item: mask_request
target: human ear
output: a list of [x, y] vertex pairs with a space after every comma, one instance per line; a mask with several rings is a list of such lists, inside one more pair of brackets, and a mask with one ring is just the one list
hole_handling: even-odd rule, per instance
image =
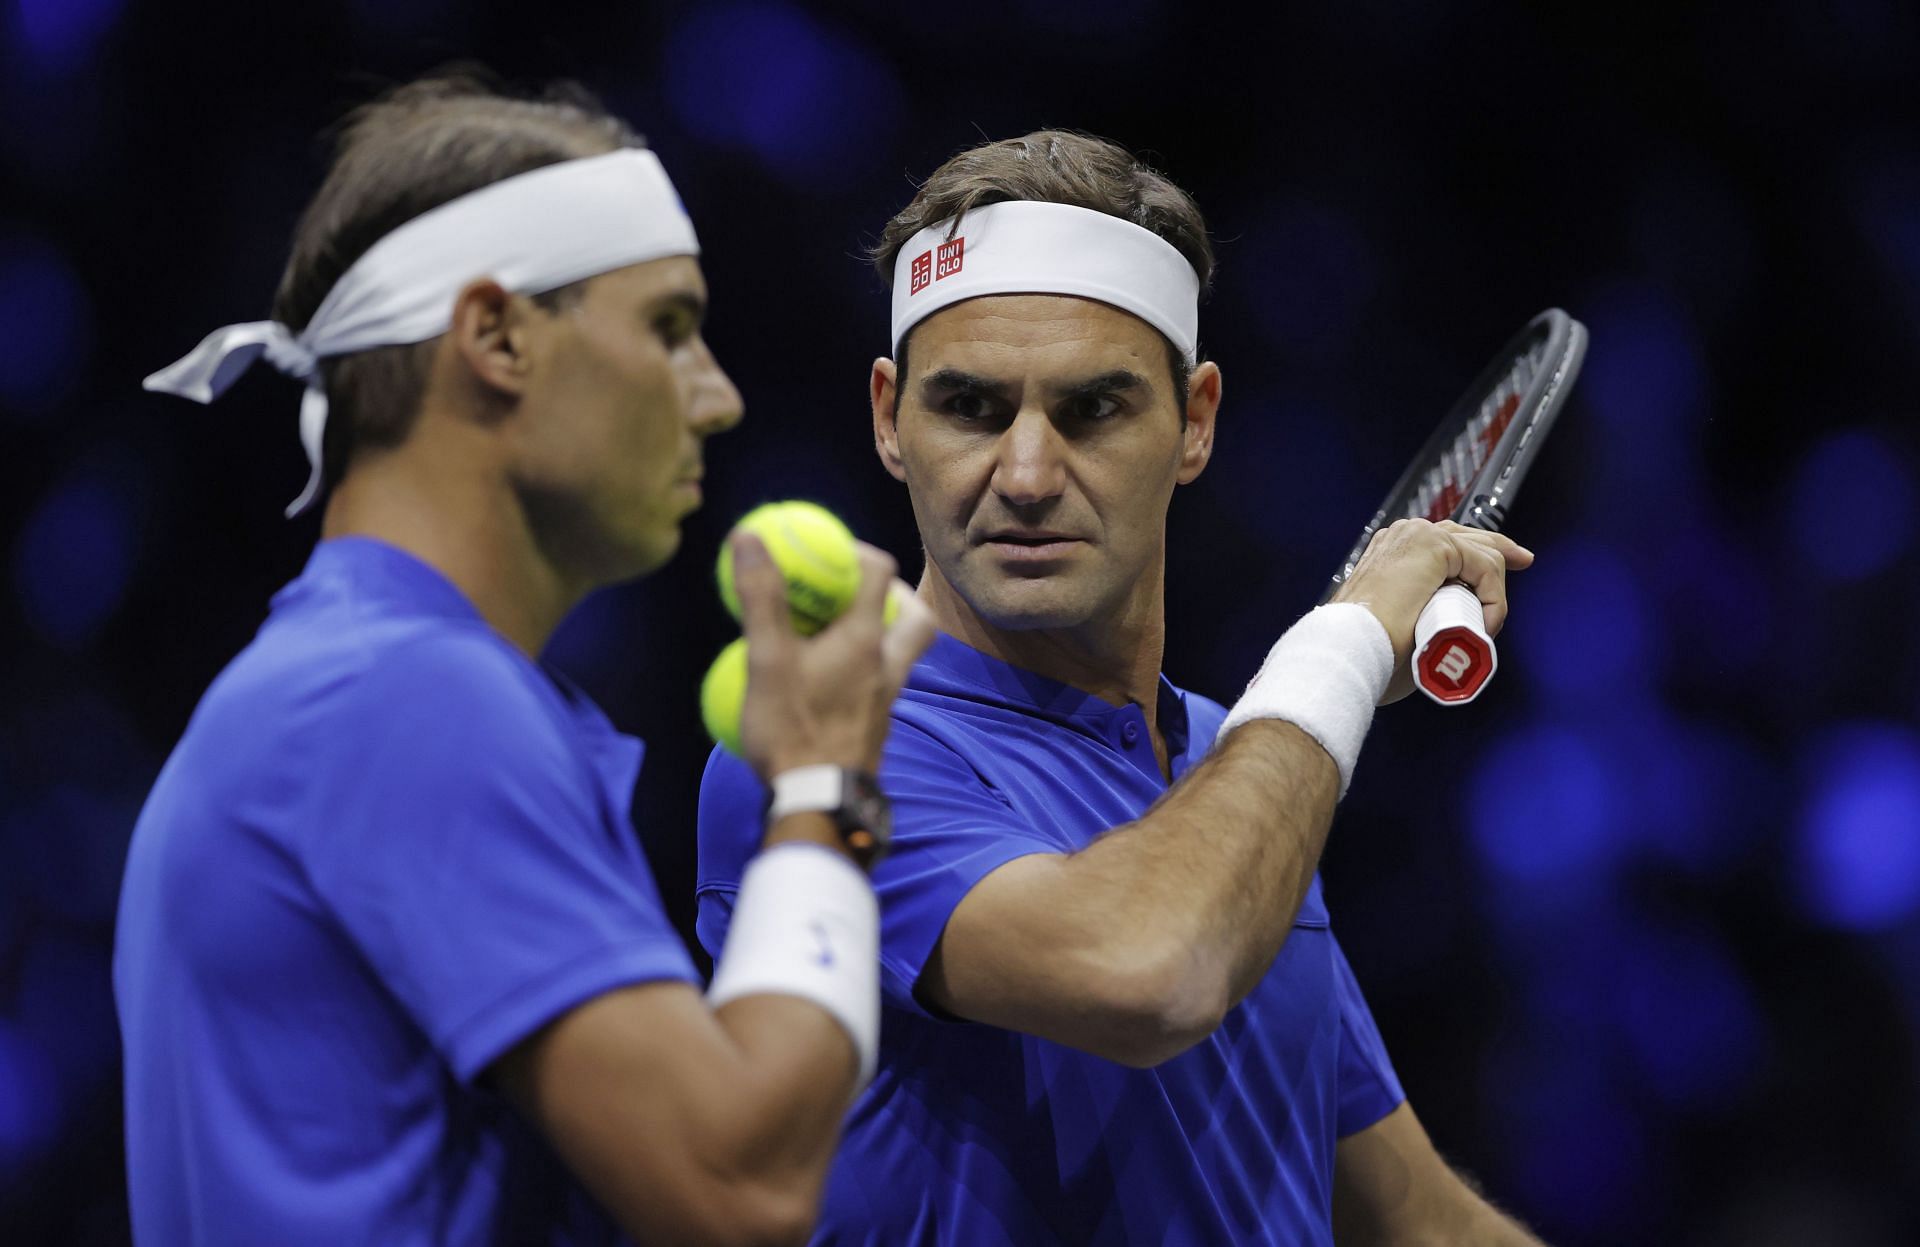
[[876, 452], [886, 470], [897, 480], [905, 481], [905, 469], [899, 453], [897, 421], [897, 370], [893, 360], [881, 356], [873, 362], [870, 378], [870, 400]]

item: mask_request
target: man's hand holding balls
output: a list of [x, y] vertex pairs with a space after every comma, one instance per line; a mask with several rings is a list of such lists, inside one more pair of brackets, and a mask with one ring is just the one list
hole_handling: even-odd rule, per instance
[[910, 669], [935, 635], [930, 613], [895, 575], [895, 562], [887, 553], [859, 542], [833, 514], [812, 503], [775, 503], [755, 509], [737, 525], [722, 548], [717, 575], [723, 598], [741, 621], [746, 635], [723, 651], [707, 674], [701, 693], [703, 719], [717, 742], [747, 760], [763, 780], [795, 767], [823, 763], [874, 773], [888, 726], [890, 708]]

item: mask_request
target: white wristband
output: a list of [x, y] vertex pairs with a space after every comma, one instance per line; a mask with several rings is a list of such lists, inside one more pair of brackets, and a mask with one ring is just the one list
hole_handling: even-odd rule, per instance
[[1340, 796], [1345, 797], [1375, 707], [1393, 677], [1394, 653], [1386, 629], [1367, 607], [1352, 603], [1334, 603], [1318, 607], [1299, 620], [1275, 644], [1264, 663], [1222, 725], [1219, 736], [1252, 719], [1271, 718], [1291, 722], [1315, 739], [1334, 760], [1340, 775]]
[[846, 1030], [859, 1054], [861, 1087], [870, 1080], [876, 1067], [879, 1026], [878, 953], [878, 903], [866, 876], [849, 860], [825, 846], [784, 842], [758, 854], [745, 870], [729, 930], [707, 997], [714, 1008], [749, 994], [793, 995], [811, 1001], [830, 1013]]

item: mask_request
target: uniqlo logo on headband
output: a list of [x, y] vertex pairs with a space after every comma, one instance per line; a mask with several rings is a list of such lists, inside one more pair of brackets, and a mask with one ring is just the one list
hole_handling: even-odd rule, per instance
[[937, 263], [934, 278], [938, 280], [957, 274], [961, 269], [963, 264], [965, 237], [961, 236], [940, 245], [938, 249]]
[[910, 295], [917, 294], [926, 288], [932, 280], [933, 255], [930, 250], [913, 259], [910, 272]]

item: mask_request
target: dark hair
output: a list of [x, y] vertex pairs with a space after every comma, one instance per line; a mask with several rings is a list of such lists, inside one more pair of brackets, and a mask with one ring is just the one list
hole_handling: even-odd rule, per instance
[[[626, 147], [645, 147], [645, 141], [576, 83], [557, 83], [535, 94], [513, 94], [478, 67], [457, 67], [403, 85], [350, 112], [339, 125], [330, 172], [295, 228], [289, 260], [274, 300], [272, 317], [297, 332], [305, 327], [335, 283], [379, 239], [421, 214], [490, 184], [551, 164]], [[424, 392], [432, 346], [424, 343], [370, 349], [321, 361], [330, 410], [323, 451], [324, 482], [336, 484], [357, 451], [401, 445], [414, 423]], [[558, 307], [578, 296], [580, 283], [539, 296], [545, 306]]]
[[[1215, 262], [1204, 219], [1191, 196], [1121, 145], [1092, 135], [1062, 130], [1039, 130], [1023, 137], [987, 143], [960, 152], [945, 162], [920, 186], [912, 201], [889, 221], [869, 255], [884, 284], [891, 285], [897, 253], [919, 230], [977, 208], [1004, 201], [1035, 201], [1067, 204], [1113, 215], [1155, 233], [1176, 248], [1195, 270], [1203, 298], [1211, 283]], [[1191, 369], [1177, 348], [1167, 343], [1177, 402], [1183, 402]], [[903, 339], [898, 348], [900, 379], [905, 381], [908, 341]]]

